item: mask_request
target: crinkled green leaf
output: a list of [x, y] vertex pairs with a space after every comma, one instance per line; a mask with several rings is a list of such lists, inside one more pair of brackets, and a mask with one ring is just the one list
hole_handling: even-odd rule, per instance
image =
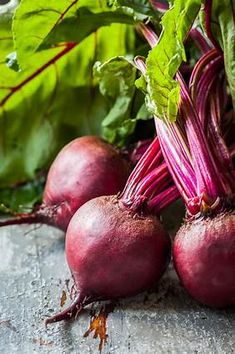
[[[38, 171], [47, 167], [62, 145], [76, 136], [86, 134], [101, 134], [100, 127], [100, 122], [107, 113], [107, 102], [98, 90], [97, 81], [93, 78], [92, 69], [94, 64], [98, 59], [103, 61], [118, 54], [126, 55], [128, 49], [133, 49], [134, 43], [132, 34], [133, 30], [122, 24], [114, 24], [109, 27], [100, 28], [96, 33], [92, 34], [75, 47], [63, 55], [64, 47], [53, 48], [33, 54], [28, 61], [28, 68], [16, 73], [4, 64], [4, 70], [0, 74], [0, 187], [6, 186], [33, 179]], [[113, 45], [109, 45], [110, 34], [114, 36]]]
[[0, 213], [7, 213], [7, 214], [11, 213], [30, 212], [35, 204], [41, 202], [42, 193], [45, 181], [45, 178], [41, 177], [34, 180], [34, 181], [15, 187], [11, 187], [0, 189]]
[[39, 0], [35, 1], [29, 0], [22, 0], [20, 6], [18, 7], [14, 18], [13, 27], [15, 46], [19, 63], [22, 68], [26, 66], [28, 59], [33, 53], [39, 49], [47, 48], [62, 42], [76, 42], [80, 43], [87, 36], [102, 26], [108, 26], [114, 23], [133, 23], [133, 19], [129, 16], [123, 13], [113, 10], [113, 8], [108, 6], [106, 0], [59, 0]]
[[224, 1], [217, 0], [213, 0], [212, 5], [212, 9], [211, 26], [212, 32], [216, 40], [218, 40], [223, 50], [224, 54], [225, 69], [226, 71], [232, 97], [233, 97], [234, 107], [235, 105], [235, 0], [222, 0]]
[[71, 0], [59, 0], [61, 1], [53, 0], [48, 1], [46, 0], [39, 0], [35, 1], [29, 0], [21, 0], [20, 4], [16, 10], [13, 22], [13, 30], [15, 46], [17, 53], [19, 63], [22, 68], [25, 66], [26, 59], [32, 55], [36, 51], [43, 41], [44, 39], [57, 24], [72, 11], [76, 11], [78, 0], [73, 1]]
[[176, 119], [178, 109], [179, 95], [180, 94], [179, 85], [174, 79], [174, 77], [181, 63], [186, 60], [186, 56], [184, 46], [184, 41], [200, 9], [202, 1], [200, 0], [175, 0], [173, 5], [162, 18], [162, 23], [163, 29], [158, 43], [150, 52], [146, 61], [147, 65], [146, 82], [147, 80], [147, 90], [149, 95], [148, 102], [148, 107], [156, 116], [163, 118], [167, 118], [173, 121]]
[[1, 65], [5, 65], [6, 61], [6, 57], [9, 53], [13, 51], [14, 48], [13, 43], [12, 35], [11, 30], [11, 21], [7, 18], [9, 17], [1, 16], [0, 17], [0, 68], [2, 69], [3, 66]]
[[136, 87], [140, 90], [145, 94], [147, 94], [147, 90], [146, 81], [143, 75], [141, 75], [135, 82]]
[[63, 42], [80, 42], [85, 37], [96, 30], [101, 26], [108, 26], [114, 23], [118, 23], [133, 24], [133, 21], [130, 17], [123, 14], [112, 12], [105, 12], [93, 14], [93, 13], [86, 9], [81, 8], [74, 16], [63, 20], [60, 24], [58, 24], [52, 32], [47, 36], [42, 44], [41, 48], [47, 48], [58, 43]]
[[134, 122], [129, 121], [131, 110], [131, 105], [135, 90], [134, 84], [136, 76], [136, 70], [132, 63], [131, 63], [123, 57], [116, 57], [102, 64], [98, 61], [94, 68], [95, 75], [99, 81], [100, 92], [105, 96], [110, 105], [110, 109], [102, 123], [105, 138], [112, 142], [119, 142], [134, 129]]
[[147, 120], [151, 118], [152, 118], [152, 117], [149, 112], [147, 108], [145, 103], [143, 103], [139, 109], [136, 116], [136, 120]]
[[134, 130], [136, 125], [136, 120], [141, 119], [149, 119], [150, 117], [149, 112], [147, 112], [144, 102], [144, 96], [135, 89], [136, 69], [132, 63], [123, 57], [116, 57], [102, 64], [99, 61], [94, 68], [95, 75], [99, 81], [100, 92], [105, 96], [109, 104], [110, 109], [102, 122], [103, 134], [107, 140], [120, 146]]
[[158, 19], [158, 15], [157, 11], [154, 10], [149, 0], [113, 0], [112, 3], [117, 9], [120, 9], [125, 13], [132, 17], [136, 20], [139, 21], [143, 21], [148, 19], [155, 20], [153, 19]]

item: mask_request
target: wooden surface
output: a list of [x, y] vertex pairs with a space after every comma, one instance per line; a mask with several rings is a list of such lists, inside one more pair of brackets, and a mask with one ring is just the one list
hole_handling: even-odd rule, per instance
[[[69, 272], [64, 257], [64, 235], [56, 229], [44, 226], [22, 226], [7, 227], [0, 229], [0, 354], [65, 353], [99, 353], [99, 339], [94, 339], [92, 333], [87, 337], [83, 336], [89, 327], [91, 316], [90, 309], [85, 310], [76, 321], [51, 325], [46, 329], [43, 321], [47, 315], [51, 314], [60, 309], [62, 290], [66, 290], [66, 279], [69, 279]], [[219, 311], [206, 308], [195, 303], [184, 291], [180, 285], [172, 267], [162, 280], [159, 287], [136, 297], [119, 301], [107, 318], [107, 342], [101, 353], [134, 354], [143, 353], [147, 354], [154, 353], [201, 353], [205, 354], [218, 353], [235, 353], [235, 309]], [[103, 304], [99, 304], [93, 309], [97, 313]], [[70, 303], [68, 298], [66, 304]]]

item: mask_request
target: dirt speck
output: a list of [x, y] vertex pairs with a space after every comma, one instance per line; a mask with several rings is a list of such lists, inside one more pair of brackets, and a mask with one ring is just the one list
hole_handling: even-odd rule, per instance
[[46, 340], [40, 337], [39, 338], [35, 338], [34, 337], [33, 342], [40, 345], [41, 346], [51, 346], [55, 343], [52, 341]]
[[60, 301], [60, 305], [62, 308], [65, 304], [67, 299], [67, 295], [65, 291], [66, 290], [62, 290], [62, 293]]
[[84, 337], [90, 336], [88, 335], [93, 332], [93, 338], [99, 338], [100, 342], [99, 343], [99, 349], [100, 353], [101, 353], [104, 346], [107, 341], [108, 336], [107, 331], [107, 318], [110, 312], [114, 311], [114, 304], [107, 304], [103, 306], [102, 306], [98, 314], [97, 315], [94, 311], [91, 315], [90, 325], [88, 330], [85, 332]]
[[14, 331], [15, 332], [17, 332], [17, 330], [15, 326], [13, 326], [10, 320], [0, 320], [0, 325], [6, 326], [8, 328]]

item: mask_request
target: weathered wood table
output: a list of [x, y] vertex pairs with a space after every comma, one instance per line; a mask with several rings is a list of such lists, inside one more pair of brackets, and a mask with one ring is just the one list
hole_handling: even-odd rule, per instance
[[[44, 226], [13, 226], [0, 229], [0, 354], [65, 353], [99, 353], [99, 338], [93, 339], [93, 332], [86, 337], [83, 336], [89, 327], [91, 319], [91, 310], [87, 308], [76, 321], [51, 325], [46, 329], [44, 323], [45, 317], [60, 309], [61, 297], [63, 290], [67, 293], [66, 286], [69, 273], [64, 256], [64, 235], [56, 229]], [[115, 304], [113, 311], [108, 314], [107, 321], [107, 341], [101, 353], [133, 354], [168, 353], [204, 353], [224, 353], [229, 354], [235, 352], [235, 310], [231, 309], [224, 311], [212, 310], [199, 305], [189, 298], [179, 283], [174, 271], [170, 269], [160, 283], [159, 288], [140, 295], [134, 298], [122, 300]], [[103, 305], [99, 303], [93, 310], [97, 314]], [[67, 299], [65, 306], [71, 300]]]

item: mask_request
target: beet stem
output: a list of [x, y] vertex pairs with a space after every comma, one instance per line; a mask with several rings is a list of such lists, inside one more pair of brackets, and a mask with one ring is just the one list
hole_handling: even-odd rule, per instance
[[207, 40], [201, 31], [196, 28], [192, 28], [189, 33], [190, 36], [196, 45], [202, 53], [204, 53], [208, 52], [211, 48]]
[[165, 208], [166, 208], [180, 197], [179, 191], [178, 190], [175, 185], [171, 185], [166, 189], [155, 197], [151, 199], [148, 203], [148, 207], [152, 210], [158, 215], [160, 215]]
[[[144, 204], [146, 208], [146, 199], [152, 198], [160, 193], [165, 190], [172, 181], [171, 177], [166, 164], [163, 160], [162, 151], [161, 153], [160, 144], [158, 138], [156, 137], [151, 144], [137, 164], [130, 176], [123, 191], [119, 197], [119, 199], [123, 205], [133, 210], [142, 209]], [[178, 195], [176, 197], [174, 194], [173, 199], [177, 199]], [[169, 200], [171, 200], [169, 193]]]
[[189, 83], [189, 87], [192, 99], [194, 100], [196, 97], [196, 92], [195, 92], [200, 78], [205, 67], [206, 66], [213, 60], [218, 56], [218, 51], [214, 48], [213, 48], [199, 59], [193, 69], [190, 78]]
[[164, 3], [160, 1], [154, 0], [150, 0], [150, 3], [155, 10], [160, 12], [164, 12], [163, 13], [167, 11], [169, 7], [170, 6], [166, 3]]
[[226, 195], [226, 191], [224, 190], [220, 175], [215, 161], [213, 157], [199, 119], [197, 111], [191, 99], [189, 91], [185, 82], [180, 73], [176, 73], [176, 77], [180, 84], [181, 94], [181, 104], [180, 109], [182, 114], [188, 119], [185, 119], [185, 127], [193, 160], [193, 164], [197, 181], [197, 192], [199, 196], [205, 193], [212, 198], [216, 198], [217, 196]]
[[212, 0], [208, 0], [204, 3], [205, 21], [205, 26], [208, 38], [209, 38], [211, 42], [214, 46], [218, 50], [222, 52], [222, 51], [218, 43], [213, 35], [211, 28], [211, 23], [212, 23], [211, 19], [212, 7]]

